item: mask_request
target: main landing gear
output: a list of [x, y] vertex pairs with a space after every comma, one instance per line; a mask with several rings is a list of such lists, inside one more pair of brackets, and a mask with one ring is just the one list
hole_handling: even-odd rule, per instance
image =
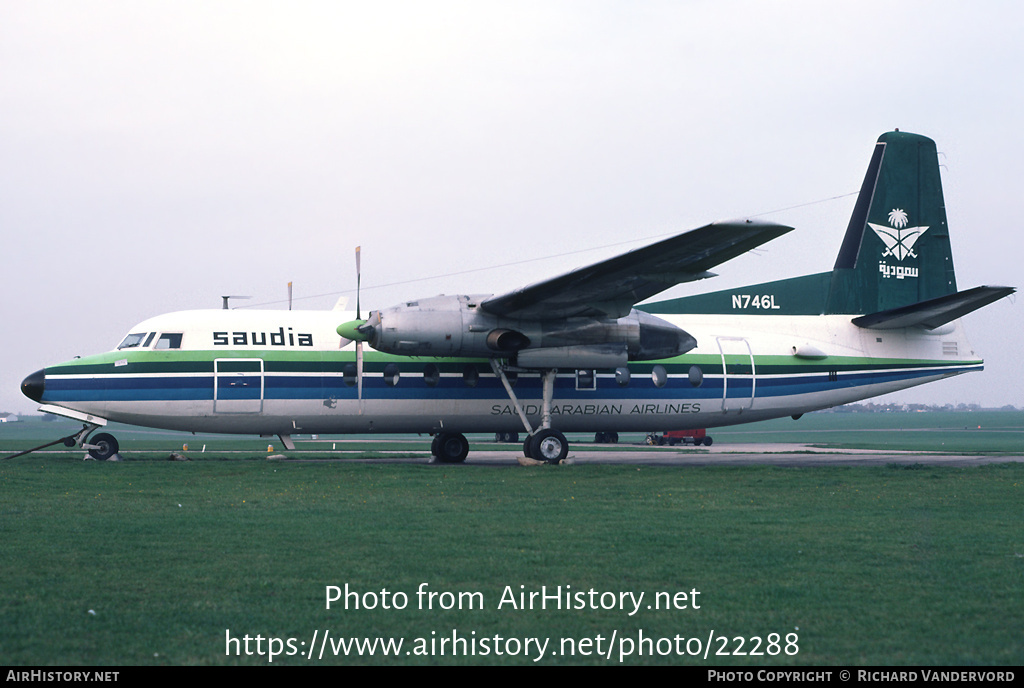
[[569, 443], [563, 433], [551, 427], [551, 408], [557, 369], [544, 370], [542, 374], [542, 396], [541, 425], [536, 430], [532, 427], [502, 367], [495, 359], [491, 359], [490, 364], [496, 376], [500, 379], [528, 434], [523, 450], [526, 458], [541, 462], [557, 464], [567, 458]]
[[436, 435], [432, 441], [431, 450], [432, 455], [441, 463], [460, 463], [464, 462], [468, 454], [469, 448], [468, 440], [461, 433], [443, 432]]
[[[523, 446], [524, 456], [535, 461], [555, 464], [560, 463], [567, 458], [570, 444], [563, 433], [551, 427], [551, 408], [555, 381], [557, 370], [546, 370], [542, 371], [543, 396], [540, 428], [533, 429], [502, 367], [494, 358], [490, 362], [495, 374], [502, 382], [508, 395], [521, 419], [528, 434]], [[434, 436], [431, 446], [431, 454], [441, 463], [463, 463], [468, 455], [469, 447], [467, 439], [460, 433], [443, 431]]]
[[538, 430], [535, 434], [528, 437], [524, 444], [524, 455], [535, 460], [556, 464], [567, 458], [569, 445], [565, 435], [559, 431], [551, 428]]
[[[551, 427], [551, 400], [554, 395], [556, 371], [552, 370], [543, 372], [544, 394], [541, 415], [541, 426], [535, 430], [530, 424], [504, 371], [498, 361], [492, 358], [489, 365], [502, 382], [528, 435], [522, 445], [522, 454], [528, 459], [548, 464], [559, 464], [569, 455], [569, 442], [561, 432]], [[430, 445], [430, 453], [441, 464], [461, 464], [469, 453], [469, 442], [462, 433], [444, 431], [436, 434]]]

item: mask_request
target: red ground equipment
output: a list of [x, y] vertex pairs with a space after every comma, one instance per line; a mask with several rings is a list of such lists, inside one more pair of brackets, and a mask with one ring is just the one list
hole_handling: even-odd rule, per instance
[[647, 443], [654, 446], [687, 444], [711, 446], [713, 439], [706, 435], [706, 430], [702, 428], [700, 429], [673, 431], [669, 431], [662, 434], [652, 433], [647, 436]]

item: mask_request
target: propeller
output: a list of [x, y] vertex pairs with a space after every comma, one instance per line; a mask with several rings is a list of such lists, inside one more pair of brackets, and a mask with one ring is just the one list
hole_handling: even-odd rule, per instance
[[357, 395], [359, 402], [359, 414], [363, 412], [362, 398], [363, 380], [363, 343], [368, 340], [373, 331], [372, 327], [367, 328], [367, 321], [361, 318], [360, 294], [361, 288], [361, 246], [357, 246], [355, 252], [357, 276], [357, 305], [356, 320], [344, 323], [338, 326], [336, 331], [339, 335], [356, 343], [356, 363]]
[[[363, 339], [356, 339], [357, 391], [357, 396], [359, 404], [359, 414], [363, 414], [362, 394], [363, 372]], [[357, 276], [357, 321], [362, 320], [361, 315], [360, 299], [361, 289], [361, 246], [357, 246], [355, 252]]]

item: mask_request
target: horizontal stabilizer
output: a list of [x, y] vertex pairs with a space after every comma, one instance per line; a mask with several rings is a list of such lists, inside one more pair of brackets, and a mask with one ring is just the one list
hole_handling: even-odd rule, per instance
[[983, 286], [924, 301], [908, 306], [883, 311], [855, 318], [851, 321], [857, 326], [870, 329], [896, 329], [916, 326], [933, 329], [952, 321], [1015, 292], [1013, 287]]

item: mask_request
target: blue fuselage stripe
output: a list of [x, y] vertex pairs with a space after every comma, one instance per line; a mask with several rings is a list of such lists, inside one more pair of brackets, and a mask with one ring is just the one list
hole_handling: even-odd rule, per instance
[[[214, 397], [214, 377], [174, 374], [140, 377], [113, 374], [90, 377], [47, 377], [43, 399], [47, 403], [107, 401], [212, 401]], [[877, 384], [906, 381], [943, 374], [952, 374], [974, 370], [978, 366], [969, 365], [960, 367], [949, 366], [843, 372], [830, 377], [827, 373], [785, 376], [756, 376], [754, 396], [758, 398], [791, 396]], [[556, 383], [556, 399], [585, 400], [596, 396], [609, 400], [654, 399], [722, 399], [725, 380], [719, 376], [706, 376], [699, 387], [694, 387], [685, 376], [670, 376], [664, 387], [657, 387], [648, 376], [635, 376], [627, 386], [621, 386], [611, 377], [598, 377], [597, 389], [577, 390], [574, 377], [559, 378]], [[395, 386], [387, 385], [381, 376], [366, 376], [363, 381], [364, 399], [442, 400], [457, 399], [482, 400], [491, 399], [508, 400], [500, 381], [492, 377], [481, 377], [475, 387], [469, 387], [460, 378], [443, 377], [432, 387], [419, 376], [402, 377]], [[299, 400], [356, 399], [356, 387], [347, 385], [341, 376], [306, 376], [268, 375], [263, 378], [262, 395], [264, 399]], [[234, 386], [220, 384], [216, 393], [219, 399], [259, 399], [261, 390], [259, 376], [247, 376]], [[539, 399], [541, 394], [540, 378], [523, 376], [519, 379], [514, 392], [523, 399]], [[728, 397], [750, 397], [752, 378], [730, 376], [727, 380]]]

